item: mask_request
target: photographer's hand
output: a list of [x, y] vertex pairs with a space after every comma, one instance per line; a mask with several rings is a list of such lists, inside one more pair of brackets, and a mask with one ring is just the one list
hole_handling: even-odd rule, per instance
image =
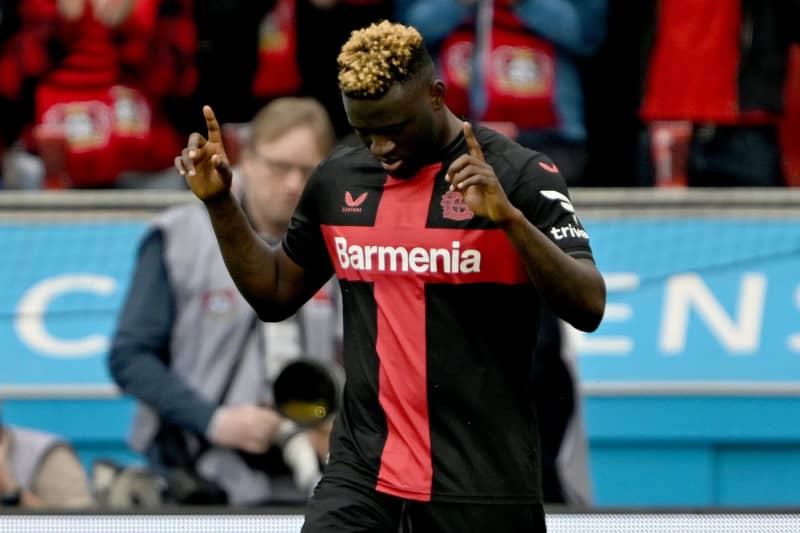
[[13, 475], [6, 459], [6, 452], [5, 447], [0, 443], [0, 495], [13, 492], [19, 488], [19, 485]]
[[[8, 463], [7, 457], [8, 439], [3, 436], [2, 431], [0, 431], [0, 495], [4, 500], [15, 496], [16, 501], [15, 505], [26, 508], [40, 508], [44, 507], [44, 502], [38, 497], [28, 490], [23, 489], [15, 478]], [[4, 505], [0, 503], [0, 508]]]
[[267, 451], [271, 446], [281, 420], [280, 415], [272, 409], [250, 404], [251, 405], [228, 406], [221, 406], [215, 412], [207, 430], [207, 436], [212, 443], [218, 446], [239, 449], [246, 452], [259, 454]]

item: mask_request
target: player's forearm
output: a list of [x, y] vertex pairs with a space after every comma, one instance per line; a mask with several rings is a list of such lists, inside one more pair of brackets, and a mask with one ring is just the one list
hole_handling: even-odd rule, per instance
[[514, 213], [502, 227], [518, 252], [534, 285], [551, 308], [562, 318], [577, 328], [584, 331], [592, 331], [597, 328], [603, 316], [605, 305], [605, 285], [602, 277], [590, 262], [578, 260], [563, 252], [525, 218], [521, 211], [515, 209]]
[[229, 192], [211, 201], [207, 201], [206, 205], [227, 269], [240, 292], [257, 311], [259, 305], [279, 305], [277, 285], [277, 257], [275, 251], [255, 233], [239, 204]]

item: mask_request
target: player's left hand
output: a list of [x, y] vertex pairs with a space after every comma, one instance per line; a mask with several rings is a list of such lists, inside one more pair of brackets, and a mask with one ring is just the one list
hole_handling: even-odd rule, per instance
[[474, 214], [488, 219], [498, 224], [502, 224], [511, 218], [515, 209], [508, 199], [491, 165], [486, 162], [481, 148], [469, 122], [463, 122], [464, 135], [468, 146], [468, 153], [460, 156], [449, 166], [445, 180], [450, 184], [450, 190], [461, 192], [465, 203]]

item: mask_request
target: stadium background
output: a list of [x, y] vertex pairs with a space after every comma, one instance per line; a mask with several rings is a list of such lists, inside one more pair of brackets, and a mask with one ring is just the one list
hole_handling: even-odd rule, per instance
[[[572, 195], [595, 247], [597, 262], [610, 287], [606, 318], [597, 333], [570, 335], [570, 344], [578, 356], [596, 504], [599, 508], [763, 510], [800, 505], [800, 424], [800, 270], [800, 190], [576, 189]], [[4, 193], [0, 198], [0, 396], [4, 399], [4, 420], [60, 433], [73, 442], [87, 468], [97, 458], [110, 458], [127, 463], [141, 461], [124, 443], [134, 404], [113, 387], [105, 366], [109, 336], [125, 294], [138, 242], [151, 215], [166, 206], [191, 200], [187, 193], [119, 192]], [[639, 530], [662, 531], [652, 523], [679, 529], [680, 515], [636, 515], [608, 515]], [[750, 517], [771, 524], [770, 531], [798, 531], [794, 515], [757, 514]], [[598, 526], [605, 515], [574, 516], [566, 514], [555, 517], [556, 531], [578, 531], [583, 518]], [[739, 531], [709, 515], [694, 516], [711, 524], [703, 531]], [[192, 517], [192, 530], [202, 531], [203, 515]], [[288, 516], [282, 529], [296, 527], [297, 516]], [[735, 516], [736, 527], [745, 527], [747, 517]], [[246, 530], [247, 516], [241, 515], [240, 530]], [[258, 520], [253, 527], [273, 527]]]

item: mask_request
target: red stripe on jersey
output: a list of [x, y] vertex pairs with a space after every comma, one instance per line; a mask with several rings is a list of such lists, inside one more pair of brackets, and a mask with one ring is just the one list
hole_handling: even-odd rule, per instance
[[424, 287], [422, 282], [408, 278], [398, 283], [375, 283], [374, 294], [378, 311], [376, 349], [380, 361], [379, 376], [379, 402], [386, 416], [388, 432], [382, 453], [377, 485], [378, 490], [406, 498], [426, 501], [430, 499], [432, 480], [432, 460], [427, 395], [427, 367]]
[[[427, 367], [424, 281], [419, 277], [404, 276], [388, 283], [375, 282], [373, 290], [377, 309], [377, 329], [376, 350], [380, 359], [379, 380], [379, 401], [386, 415], [388, 432], [382, 453], [376, 489], [398, 496], [425, 501], [430, 499], [433, 473], [427, 395]], [[387, 177], [375, 221], [375, 227], [380, 230], [394, 228], [421, 232], [425, 226], [435, 177], [441, 166], [437, 165], [424, 169], [409, 182]]]
[[426, 501], [430, 499], [433, 472], [428, 411], [426, 333], [425, 283], [481, 283], [524, 284], [529, 282], [527, 274], [510, 241], [502, 230], [426, 228], [435, 177], [442, 166], [436, 165], [425, 168], [410, 181], [387, 177], [373, 227], [322, 225], [322, 231], [338, 277], [347, 280], [373, 282], [377, 313], [376, 349], [380, 361], [379, 378], [379, 402], [386, 416], [388, 430], [378, 474], [377, 490], [405, 498]]

